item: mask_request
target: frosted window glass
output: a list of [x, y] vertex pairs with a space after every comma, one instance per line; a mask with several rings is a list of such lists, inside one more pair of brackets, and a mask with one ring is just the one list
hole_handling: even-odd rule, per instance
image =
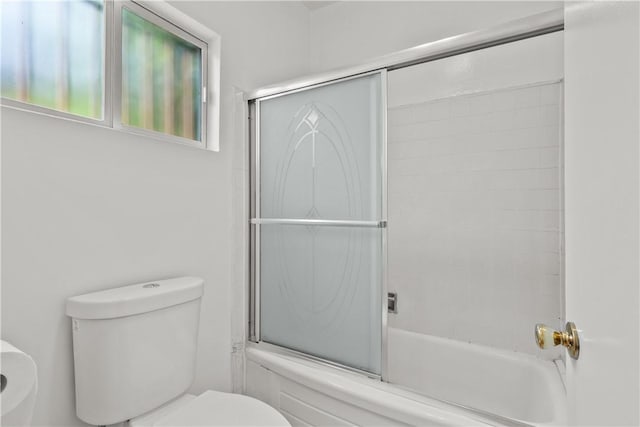
[[202, 49], [126, 9], [122, 10], [122, 122], [127, 125], [201, 141], [202, 107], [201, 101], [202, 89]]
[[2, 1], [0, 28], [2, 44], [0, 49], [1, 79], [1, 96], [7, 98], [85, 117], [99, 119], [103, 118], [104, 54], [104, 6], [102, 1], [90, 0], [73, 1]]
[[[266, 100], [260, 102], [260, 213], [262, 218], [288, 219], [383, 220], [381, 197], [382, 169], [382, 126], [383, 110], [380, 74], [374, 74]], [[260, 225], [261, 340], [290, 348], [373, 373], [380, 373], [382, 321], [381, 278], [382, 229], [375, 228], [286, 225]]]

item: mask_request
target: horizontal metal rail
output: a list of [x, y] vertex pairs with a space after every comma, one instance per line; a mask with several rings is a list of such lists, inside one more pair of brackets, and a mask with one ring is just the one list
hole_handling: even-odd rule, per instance
[[351, 67], [328, 71], [318, 74], [266, 87], [247, 93], [246, 99], [250, 100], [268, 97], [344, 78], [382, 69], [392, 70], [461, 54], [537, 36], [563, 30], [564, 26], [564, 8], [559, 8], [515, 20], [486, 29], [471, 32], [427, 43], [373, 59]]
[[269, 218], [252, 218], [250, 221], [251, 224], [266, 225], [290, 225], [313, 226], [323, 226], [346, 227], [378, 228], [386, 228], [387, 224], [386, 220], [378, 221], [339, 220], [307, 219], [291, 219]]

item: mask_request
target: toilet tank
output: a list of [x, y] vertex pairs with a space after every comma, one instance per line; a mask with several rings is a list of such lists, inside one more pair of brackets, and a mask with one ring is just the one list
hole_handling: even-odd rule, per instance
[[68, 298], [65, 313], [72, 318], [72, 326], [77, 417], [92, 425], [105, 425], [118, 423], [143, 414], [184, 393], [190, 386], [194, 379], [200, 304], [203, 288], [203, 280], [196, 277], [182, 277], [115, 288]]

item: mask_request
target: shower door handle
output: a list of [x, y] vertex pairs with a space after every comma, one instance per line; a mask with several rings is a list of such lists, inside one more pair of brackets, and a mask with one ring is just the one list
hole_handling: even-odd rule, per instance
[[312, 219], [302, 219], [280, 218], [253, 218], [250, 221], [251, 224], [289, 225], [324, 226], [355, 227], [374, 228], [386, 228], [387, 224], [386, 220], [376, 221], [348, 220], [334, 220]]

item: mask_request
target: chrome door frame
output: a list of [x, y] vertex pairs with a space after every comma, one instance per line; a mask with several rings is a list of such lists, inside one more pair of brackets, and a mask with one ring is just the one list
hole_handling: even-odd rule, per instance
[[[384, 56], [354, 67], [331, 71], [265, 87], [246, 94], [245, 99], [248, 103], [250, 115], [249, 147], [250, 157], [250, 218], [245, 219], [250, 222], [250, 280], [249, 341], [260, 344], [259, 269], [259, 259], [256, 255], [256, 250], [259, 246], [259, 223], [251, 224], [251, 218], [259, 218], [259, 174], [259, 131], [258, 127], [260, 101], [373, 73], [381, 72], [383, 89], [382, 93], [384, 106], [383, 121], [382, 209], [386, 221], [387, 215], [387, 79], [386, 72], [422, 63], [428, 62], [564, 30], [564, 9], [560, 8], [514, 20], [491, 28], [471, 32], [431, 42]], [[382, 327], [381, 380], [388, 381], [387, 300], [387, 230], [385, 226], [382, 235], [382, 261], [383, 265], [382, 302]], [[353, 371], [354, 369], [281, 347], [268, 343], [269, 348], [280, 348], [280, 352], [287, 352], [306, 358]], [[368, 376], [372, 375], [367, 372], [361, 372]]]
[[357, 76], [384, 69], [390, 71], [483, 49], [564, 30], [564, 8], [558, 8], [507, 22], [488, 28], [462, 34], [430, 42], [379, 57], [355, 66], [336, 70], [332, 70], [277, 84], [263, 87], [247, 93], [245, 99], [249, 101], [260, 99], [267, 99], [278, 95], [319, 85], [328, 84], [341, 79]]
[[[272, 350], [277, 349], [281, 353], [294, 355], [335, 367], [386, 381], [387, 375], [387, 252], [386, 246], [387, 238], [387, 87], [387, 70], [383, 68], [318, 83], [248, 100], [250, 175], [249, 207], [250, 244], [249, 267], [250, 271], [249, 296], [249, 318], [248, 341], [258, 344], [263, 344]], [[381, 135], [380, 160], [381, 173], [380, 192], [380, 219], [376, 221], [307, 220], [285, 218], [281, 219], [265, 219], [260, 216], [260, 196], [261, 192], [260, 171], [260, 103], [266, 100], [347, 81], [375, 74], [380, 74], [381, 95], [380, 104]], [[309, 225], [308, 223], [327, 226], [377, 228], [381, 229], [380, 265], [375, 267], [379, 269], [381, 280], [381, 324], [380, 375], [275, 344], [261, 341], [260, 318], [261, 314], [260, 301], [260, 226], [272, 223]]]

